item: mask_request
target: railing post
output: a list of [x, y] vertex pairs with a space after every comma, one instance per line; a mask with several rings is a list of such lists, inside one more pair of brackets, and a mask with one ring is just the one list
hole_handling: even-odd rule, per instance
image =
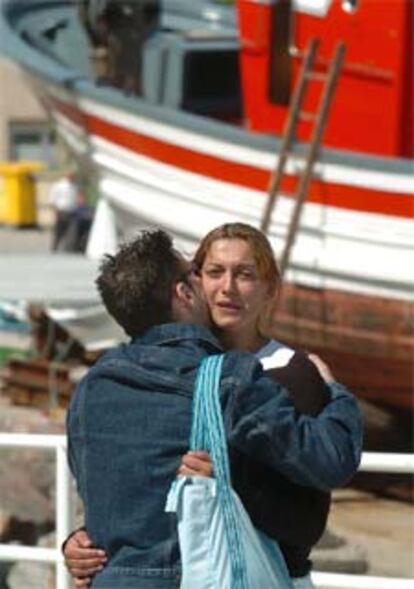
[[[58, 549], [69, 534], [71, 527], [71, 487], [70, 476], [67, 464], [66, 448], [62, 445], [56, 445], [56, 496], [55, 500], [56, 520], [56, 542]], [[56, 561], [56, 589], [70, 589], [71, 584], [69, 575], [65, 567], [63, 557]]]

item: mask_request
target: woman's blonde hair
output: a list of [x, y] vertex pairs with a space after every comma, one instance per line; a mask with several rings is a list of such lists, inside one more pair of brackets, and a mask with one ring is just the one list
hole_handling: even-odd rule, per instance
[[241, 239], [245, 241], [250, 245], [252, 253], [256, 263], [260, 279], [268, 285], [270, 298], [269, 304], [260, 318], [260, 330], [261, 332], [270, 319], [270, 315], [274, 310], [281, 290], [282, 280], [280, 271], [270, 243], [266, 236], [261, 231], [250, 225], [236, 222], [234, 223], [226, 223], [210, 231], [202, 240], [198, 247], [193, 260], [195, 271], [200, 272], [204, 263], [206, 257], [213, 243], [221, 239]]

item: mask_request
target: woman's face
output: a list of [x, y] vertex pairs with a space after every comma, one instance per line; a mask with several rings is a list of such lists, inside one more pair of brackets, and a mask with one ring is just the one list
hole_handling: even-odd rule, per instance
[[268, 286], [259, 275], [257, 265], [250, 246], [248, 242], [239, 238], [225, 238], [214, 241], [208, 251], [201, 269], [201, 283], [214, 325], [220, 329], [250, 335], [257, 332], [257, 324], [259, 316], [269, 301], [270, 297]]

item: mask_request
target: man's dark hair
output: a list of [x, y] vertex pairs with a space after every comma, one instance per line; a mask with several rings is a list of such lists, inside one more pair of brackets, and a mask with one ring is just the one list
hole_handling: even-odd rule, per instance
[[96, 284], [104, 304], [108, 312], [121, 326], [129, 336], [134, 337], [139, 335], [152, 326], [172, 321], [172, 297], [173, 287], [182, 271], [181, 261], [172, 244], [172, 240], [168, 234], [161, 230], [143, 231], [135, 240], [122, 246], [115, 255], [106, 255], [100, 267], [100, 272], [96, 280]]

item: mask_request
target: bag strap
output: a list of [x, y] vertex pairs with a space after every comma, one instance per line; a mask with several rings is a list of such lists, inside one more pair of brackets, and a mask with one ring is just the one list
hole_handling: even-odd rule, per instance
[[230, 470], [227, 445], [219, 394], [221, 373], [224, 354], [206, 357], [202, 362], [198, 372], [193, 402], [193, 416], [190, 443], [191, 450], [207, 450], [213, 462], [219, 502], [225, 522], [225, 528], [231, 564], [232, 582], [232, 589], [248, 589], [246, 561], [242, 543], [240, 528], [232, 492]]
[[231, 487], [231, 481], [226, 438], [219, 396], [219, 391], [221, 372], [224, 355], [215, 355], [204, 359], [199, 370], [194, 398], [193, 415], [193, 420], [190, 444], [191, 450], [206, 450], [210, 453], [214, 466], [216, 479], [219, 487]]

